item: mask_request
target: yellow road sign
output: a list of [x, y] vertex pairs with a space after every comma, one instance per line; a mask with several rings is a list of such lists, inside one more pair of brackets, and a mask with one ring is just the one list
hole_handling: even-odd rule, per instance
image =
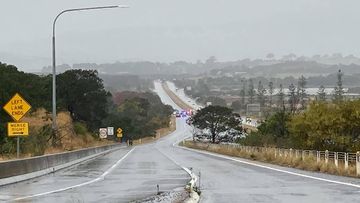
[[124, 131], [120, 128], [118, 128], [117, 131], [117, 137], [122, 137], [123, 136], [122, 132]]
[[27, 123], [19, 123], [9, 122], [7, 126], [8, 126], [8, 135], [9, 137], [16, 136], [28, 136], [29, 134], [29, 124]]
[[31, 105], [17, 93], [8, 101], [8, 102], [3, 108], [15, 121], [19, 121], [31, 108]]

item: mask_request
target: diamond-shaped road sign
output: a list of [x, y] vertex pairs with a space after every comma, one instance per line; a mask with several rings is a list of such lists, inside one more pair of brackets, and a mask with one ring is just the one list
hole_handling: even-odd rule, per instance
[[31, 105], [17, 93], [8, 101], [8, 103], [2, 108], [16, 121], [18, 121], [25, 116], [26, 113], [31, 109]]
[[117, 131], [117, 137], [122, 137], [123, 136], [122, 132], [124, 131], [120, 128], [118, 128]]

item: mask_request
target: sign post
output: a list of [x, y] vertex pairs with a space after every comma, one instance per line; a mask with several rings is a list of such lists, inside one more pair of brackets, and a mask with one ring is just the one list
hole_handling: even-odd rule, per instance
[[8, 136], [11, 137], [17, 137], [17, 158], [19, 158], [20, 150], [20, 136], [28, 136], [29, 134], [29, 124], [27, 123], [21, 123], [19, 122], [31, 108], [31, 105], [17, 93], [5, 104], [3, 108], [13, 119], [16, 122], [9, 122], [7, 126], [8, 130]]

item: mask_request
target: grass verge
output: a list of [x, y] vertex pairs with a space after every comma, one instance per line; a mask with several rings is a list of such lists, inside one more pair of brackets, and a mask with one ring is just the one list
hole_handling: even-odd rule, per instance
[[356, 166], [350, 164], [347, 171], [344, 167], [341, 163], [338, 167], [333, 163], [331, 162], [325, 163], [324, 159], [319, 162], [318, 163], [315, 156], [308, 156], [303, 159], [299, 157], [297, 158], [293, 156], [275, 156], [274, 151], [262, 152], [255, 152], [242, 150], [241, 148], [237, 148], [230, 146], [224, 145], [220, 145], [204, 143], [196, 142], [187, 140], [179, 144], [186, 147], [196, 149], [203, 150], [220, 154], [249, 159], [258, 161], [268, 163], [274, 164], [282, 166], [295, 168], [309, 171], [326, 173], [336, 175], [345, 176], [356, 177]]

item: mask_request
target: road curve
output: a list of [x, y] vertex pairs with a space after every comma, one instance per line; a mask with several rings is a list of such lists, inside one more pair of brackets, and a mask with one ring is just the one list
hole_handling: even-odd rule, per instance
[[[185, 124], [185, 119], [177, 119], [177, 131], [171, 136], [157, 144], [160, 149], [179, 164], [193, 169], [195, 173], [201, 172], [201, 202], [283, 202], [360, 202], [360, 180], [355, 178], [342, 177], [318, 173], [310, 172], [242, 159], [216, 155], [209, 153], [175, 147], [171, 147], [171, 143], [186, 137], [190, 135], [191, 128]], [[166, 95], [159, 95], [162, 97], [169, 97]]]
[[[39, 202], [125, 202], [142, 199], [156, 193], [156, 185], [160, 184], [160, 191], [168, 191], [184, 186], [189, 180], [189, 176], [181, 167], [192, 168], [197, 175], [201, 171], [200, 179], [201, 185], [201, 202], [303, 202], [360, 202], [360, 183], [359, 179], [341, 177], [309, 172], [266, 164], [242, 159], [216, 155], [209, 153], [196, 151], [178, 147], [174, 144], [191, 135], [191, 129], [186, 123], [184, 118], [178, 118], [177, 123], [177, 130], [168, 136], [164, 137], [157, 142], [132, 148], [121, 149], [116, 151], [70, 168], [42, 177], [6, 186], [0, 188], [0, 201]], [[158, 83], [154, 85], [163, 102], [174, 105]], [[330, 182], [324, 180], [334, 180]], [[353, 183], [347, 185], [343, 183]]]

